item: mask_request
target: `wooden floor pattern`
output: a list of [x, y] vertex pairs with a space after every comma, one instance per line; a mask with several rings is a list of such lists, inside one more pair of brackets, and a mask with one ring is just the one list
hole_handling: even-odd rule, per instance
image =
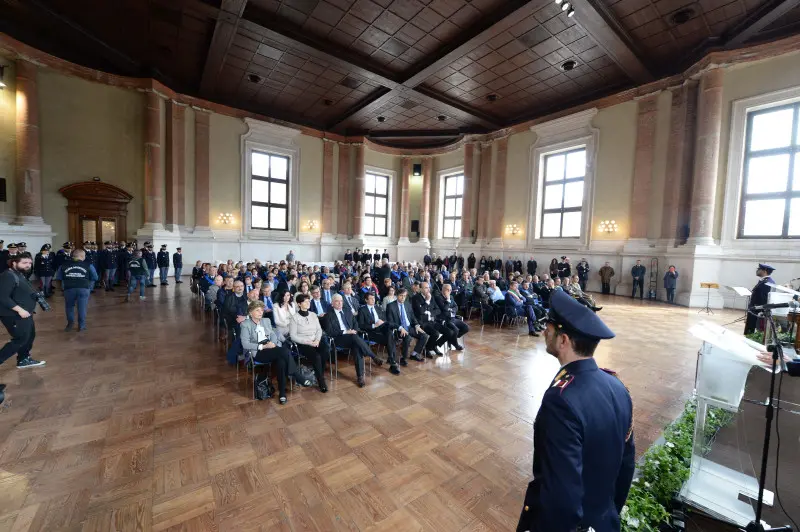
[[[353, 367], [341, 359], [341, 378], [329, 384], [330, 393], [296, 388], [283, 408], [274, 401], [254, 402], [223, 359], [222, 348], [199, 316], [187, 286], [148, 289], [148, 301], [122, 304], [120, 292], [92, 296], [87, 333], [65, 333], [60, 295], [53, 300], [54, 312], [37, 316], [38, 334], [33, 353], [49, 362], [44, 369], [16, 370], [12, 360], [0, 367], [0, 382], [8, 383], [9, 398], [0, 411], [0, 531], [336, 531], [499, 531], [514, 530], [532, 463], [532, 423], [543, 392], [559, 366], [543, 349], [543, 340], [474, 323], [464, 351], [435, 361], [412, 363], [398, 378], [377, 367], [364, 389], [355, 388]], [[692, 310], [612, 296], [601, 298], [602, 316], [618, 336], [602, 344], [596, 356], [601, 366], [616, 369], [631, 391], [635, 406], [637, 452], [642, 453], [657, 437], [662, 427], [679, 413], [692, 388], [697, 342], [685, 332], [689, 325], [707, 317]], [[735, 319], [739, 314], [727, 310], [710, 317], [720, 323]]]

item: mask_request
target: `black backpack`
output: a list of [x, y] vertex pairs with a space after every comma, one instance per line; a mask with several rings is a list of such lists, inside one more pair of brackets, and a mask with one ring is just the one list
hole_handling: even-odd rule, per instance
[[266, 400], [272, 398], [275, 394], [275, 389], [273, 384], [268, 376], [263, 376], [258, 378], [254, 381], [255, 391], [255, 395], [258, 400]]

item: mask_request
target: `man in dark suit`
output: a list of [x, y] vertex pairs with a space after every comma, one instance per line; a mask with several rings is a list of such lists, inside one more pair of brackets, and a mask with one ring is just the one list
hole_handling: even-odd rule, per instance
[[392, 331], [389, 325], [384, 318], [382, 309], [375, 305], [375, 293], [369, 292], [365, 295], [364, 304], [359, 310], [357, 318], [357, 322], [360, 329], [366, 332], [369, 339], [385, 346], [387, 350], [391, 374], [399, 375], [400, 373], [395, 356], [395, 339]]
[[325, 333], [332, 339], [337, 348], [347, 348], [354, 352], [358, 387], [365, 387], [364, 372], [364, 357], [372, 357], [380, 366], [381, 362], [374, 355], [365, 341], [359, 336], [355, 319], [352, 315], [343, 308], [343, 299], [341, 295], [335, 294], [332, 299], [332, 307], [321, 321]]
[[390, 328], [397, 329], [398, 334], [402, 341], [402, 353], [400, 361], [400, 365], [407, 365], [406, 361], [411, 340], [413, 338], [417, 339], [413, 352], [410, 358], [417, 361], [424, 361], [422, 354], [429, 337], [424, 331], [414, 315], [411, 303], [408, 300], [408, 292], [404, 289], [400, 289], [397, 293], [397, 299], [387, 305], [386, 316]]
[[314, 285], [310, 290], [311, 296], [311, 302], [309, 310], [315, 313], [320, 318], [326, 314], [330, 306], [325, 300], [321, 298], [321, 292], [319, 286]]
[[749, 303], [748, 313], [746, 318], [744, 334], [752, 334], [756, 329], [763, 330], [763, 319], [760, 320], [756, 311], [752, 310], [754, 306], [767, 304], [769, 299], [769, 294], [773, 288], [766, 283], [774, 284], [774, 280], [771, 278], [771, 274], [775, 269], [771, 265], [759, 263], [757, 268], [756, 275], [760, 278], [752, 290], [751, 297]]
[[420, 285], [420, 292], [412, 298], [412, 305], [415, 316], [425, 333], [429, 335], [429, 339], [426, 345], [426, 357], [431, 358], [434, 356], [443, 356], [443, 354], [438, 348], [446, 342], [447, 338], [443, 333], [442, 319], [439, 305], [435, 301], [431, 292], [429, 283], [423, 281]]
[[387, 259], [385, 260], [389, 261], [389, 255], [387, 249], [384, 249], [383, 253], [381, 256], [382, 259]]
[[353, 254], [350, 249], [347, 249], [344, 256], [344, 260], [347, 261], [352, 261], [353, 259]]
[[388, 259], [384, 259], [381, 261], [381, 265], [378, 271], [378, 280], [379, 284], [383, 285], [383, 280], [387, 278], [391, 279], [392, 270], [388, 263]]
[[458, 307], [451, 295], [452, 289], [452, 285], [448, 284], [444, 284], [440, 293], [433, 296], [440, 309], [440, 314], [442, 321], [442, 334], [447, 337], [450, 346], [459, 351], [463, 350], [464, 346], [459, 343], [457, 339], [469, 332], [469, 326], [460, 319], [456, 318]]
[[537, 261], [531, 256], [530, 260], [527, 261], [527, 273], [530, 275], [535, 275], [536, 273], [537, 265]]
[[376, 248], [372, 256], [372, 260], [375, 262], [379, 262], [381, 259], [381, 254]]
[[352, 260], [357, 263], [361, 260], [361, 252], [359, 248], [356, 248], [355, 252], [353, 252], [352, 256]]
[[355, 318], [361, 305], [358, 297], [353, 292], [352, 283], [349, 281], [343, 283], [342, 288], [342, 293], [345, 310], [351, 314]]
[[613, 338], [614, 334], [592, 311], [562, 291], [555, 291], [551, 298], [551, 310], [545, 334], [547, 352], [558, 359], [561, 369], [545, 392], [534, 425], [533, 479], [527, 489], [516, 532], [595, 530], [600, 531], [620, 530], [620, 515], [628, 495], [635, 467], [635, 451], [633, 429], [632, 401], [625, 387], [613, 371], [600, 369], [592, 356], [600, 340]]

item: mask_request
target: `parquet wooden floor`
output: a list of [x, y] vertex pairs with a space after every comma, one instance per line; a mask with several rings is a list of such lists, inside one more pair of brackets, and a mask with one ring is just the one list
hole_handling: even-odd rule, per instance
[[[148, 301], [123, 304], [120, 292], [92, 296], [87, 333], [65, 333], [61, 296], [52, 300], [54, 312], [36, 317], [38, 333], [33, 356], [48, 360], [45, 368], [18, 371], [10, 360], [0, 368], [0, 382], [8, 383], [9, 398], [0, 411], [0, 531], [335, 531], [513, 531], [530, 474], [532, 455], [532, 422], [543, 392], [559, 366], [543, 349], [543, 340], [474, 323], [464, 351], [439, 360], [412, 364], [398, 378], [377, 367], [364, 390], [355, 387], [353, 368], [342, 357], [340, 378], [330, 384], [330, 393], [296, 388], [283, 408], [274, 401], [254, 402], [224, 360], [221, 347], [193, 304], [188, 286], [148, 289]], [[697, 342], [685, 332], [688, 325], [706, 317], [692, 310], [610, 296], [602, 300], [602, 316], [619, 336], [601, 345], [597, 357], [601, 366], [615, 368], [631, 390], [635, 406], [637, 448], [640, 453], [654, 441], [662, 427], [679, 413], [692, 388]], [[731, 321], [740, 314], [724, 310], [711, 318], [719, 322]]]

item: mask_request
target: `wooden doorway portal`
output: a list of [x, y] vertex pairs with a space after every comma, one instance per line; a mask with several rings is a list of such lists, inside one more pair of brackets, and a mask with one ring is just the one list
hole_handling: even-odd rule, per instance
[[76, 183], [62, 187], [60, 191], [64, 197], [68, 199], [68, 222], [69, 240], [79, 245], [85, 241], [95, 241], [100, 246], [106, 241], [121, 241], [127, 239], [127, 214], [128, 204], [134, 197], [116, 186], [101, 182], [92, 181]]

